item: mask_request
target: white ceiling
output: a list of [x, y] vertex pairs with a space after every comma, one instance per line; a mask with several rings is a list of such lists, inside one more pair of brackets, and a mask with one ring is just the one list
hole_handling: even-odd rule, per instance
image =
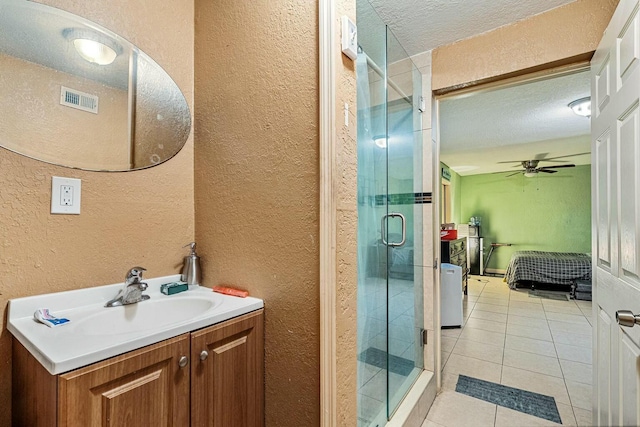
[[[582, 72], [484, 92], [478, 92], [465, 96], [442, 100], [440, 104], [440, 122], [441, 160], [461, 175], [467, 175], [510, 170], [518, 164], [505, 164], [500, 162], [515, 160], [529, 160], [562, 156], [590, 151], [590, 119], [573, 114], [568, 105], [571, 101], [590, 95], [589, 71]], [[591, 163], [589, 154], [565, 159], [576, 165]], [[549, 166], [557, 163], [542, 162], [539, 166]]]
[[489, 31], [575, 1], [569, 0], [456, 0], [368, 0], [380, 17], [391, 29], [409, 55], [414, 55], [482, 33]]

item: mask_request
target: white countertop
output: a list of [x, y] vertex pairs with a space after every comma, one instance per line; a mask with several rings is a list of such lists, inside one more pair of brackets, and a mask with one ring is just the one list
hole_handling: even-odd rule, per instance
[[[263, 308], [263, 301], [253, 297], [241, 298], [219, 294], [206, 287], [196, 287], [187, 291], [167, 296], [160, 292], [161, 284], [179, 281], [180, 275], [143, 280], [149, 287], [144, 293], [152, 299], [127, 306], [105, 308], [104, 304], [115, 296], [123, 285], [122, 283], [9, 300], [8, 311], [8, 329], [51, 374], [59, 374], [191, 331], [215, 324]], [[34, 320], [33, 315], [36, 309], [48, 308], [53, 316], [71, 320], [68, 324], [51, 328]], [[184, 315], [193, 306], [193, 314]]]

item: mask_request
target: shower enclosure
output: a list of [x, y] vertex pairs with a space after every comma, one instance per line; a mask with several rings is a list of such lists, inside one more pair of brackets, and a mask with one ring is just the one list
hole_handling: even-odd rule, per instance
[[424, 367], [422, 340], [423, 314], [423, 238], [422, 203], [427, 202], [422, 190], [422, 123], [421, 114], [422, 76], [402, 47], [375, 12], [367, 0], [357, 0], [357, 17], [359, 52], [356, 64], [358, 99], [358, 135], [357, 139], [358, 161], [358, 426], [383, 425], [390, 419]]

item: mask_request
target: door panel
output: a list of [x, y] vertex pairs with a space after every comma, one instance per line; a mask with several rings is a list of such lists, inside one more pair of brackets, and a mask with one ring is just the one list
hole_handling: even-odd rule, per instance
[[[387, 138], [387, 186], [389, 201], [389, 213], [402, 214], [402, 221], [388, 219], [386, 241], [393, 241], [392, 235], [405, 234], [404, 245], [388, 248], [387, 296], [387, 344], [388, 398], [387, 419], [391, 417], [423, 369], [423, 347], [421, 343], [421, 331], [424, 326], [423, 292], [422, 233], [422, 205], [417, 203], [416, 193], [422, 192], [422, 167], [421, 158], [422, 151], [421, 114], [419, 110], [419, 100], [422, 94], [422, 76], [392, 32], [387, 29]], [[404, 369], [397, 369], [400, 364]]]
[[593, 102], [592, 102], [596, 107], [594, 110], [596, 118], [606, 106], [610, 99], [610, 57], [607, 57], [603, 62], [599, 71], [596, 76], [596, 80], [595, 89], [592, 94]]
[[229, 321], [193, 332], [191, 340], [191, 426], [234, 427], [262, 427], [264, 423], [264, 396], [263, 385], [264, 369], [263, 365], [264, 339], [263, 311], [258, 311], [241, 316]]
[[597, 207], [597, 216], [593, 219], [598, 223], [597, 245], [597, 259], [599, 267], [609, 270], [611, 266], [611, 238], [610, 234], [611, 214], [610, 194], [611, 180], [611, 174], [609, 168], [609, 156], [611, 144], [610, 132], [608, 130], [603, 136], [597, 139], [592, 161], [595, 166], [595, 178], [597, 181], [595, 203]]
[[64, 374], [59, 376], [59, 401], [58, 426], [107, 427], [134, 427], [148, 425], [169, 427], [174, 426], [186, 427], [189, 423], [189, 369], [180, 367], [179, 358], [189, 355], [189, 335], [184, 335], [156, 344]]
[[640, 327], [629, 328], [619, 326], [616, 321], [616, 310], [629, 310], [640, 315], [640, 202], [637, 195], [640, 176], [640, 116], [639, 109], [640, 85], [638, 0], [621, 0], [609, 26], [592, 60], [592, 92], [595, 106], [592, 118], [592, 158], [594, 285], [594, 317], [596, 321], [594, 332], [594, 375], [593, 422], [598, 425], [640, 425], [638, 395], [640, 351], [637, 345], [640, 341]]
[[599, 310], [596, 327], [596, 342], [594, 343], [597, 349], [595, 360], [595, 365], [598, 377], [595, 383], [597, 387], [594, 391], [597, 401], [597, 406], [600, 412], [593, 415], [598, 418], [598, 425], [606, 426], [611, 424], [611, 397], [612, 393], [611, 384], [609, 377], [609, 368], [611, 365], [611, 353], [610, 349], [612, 324], [611, 319], [604, 310]]
[[620, 202], [620, 239], [621, 249], [620, 254], [621, 274], [627, 278], [630, 283], [638, 284], [638, 270], [637, 255], [638, 243], [637, 232], [638, 228], [637, 213], [637, 171], [638, 133], [638, 106], [637, 101], [619, 121], [619, 166], [620, 179], [619, 177], [621, 195]]
[[633, 71], [637, 65], [638, 61], [638, 14], [637, 7], [635, 11], [630, 17], [624, 28], [622, 33], [619, 38], [618, 48], [619, 50], [619, 62], [620, 78], [623, 84], [626, 79]]
[[639, 402], [639, 397], [638, 393], [639, 389], [638, 362], [640, 354], [640, 350], [637, 345], [630, 340], [628, 336], [620, 331], [618, 341], [620, 344], [619, 352], [620, 356], [619, 370], [620, 398], [622, 421], [621, 425], [628, 426], [636, 426], [640, 425]]

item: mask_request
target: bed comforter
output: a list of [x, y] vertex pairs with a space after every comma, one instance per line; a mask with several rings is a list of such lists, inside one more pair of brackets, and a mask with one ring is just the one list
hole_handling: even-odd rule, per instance
[[543, 283], [569, 285], [576, 280], [591, 280], [592, 270], [591, 256], [583, 253], [569, 253], [534, 251], [515, 251], [512, 256], [505, 275], [505, 280], [508, 284], [510, 288], [515, 288], [518, 282], [526, 281]]

